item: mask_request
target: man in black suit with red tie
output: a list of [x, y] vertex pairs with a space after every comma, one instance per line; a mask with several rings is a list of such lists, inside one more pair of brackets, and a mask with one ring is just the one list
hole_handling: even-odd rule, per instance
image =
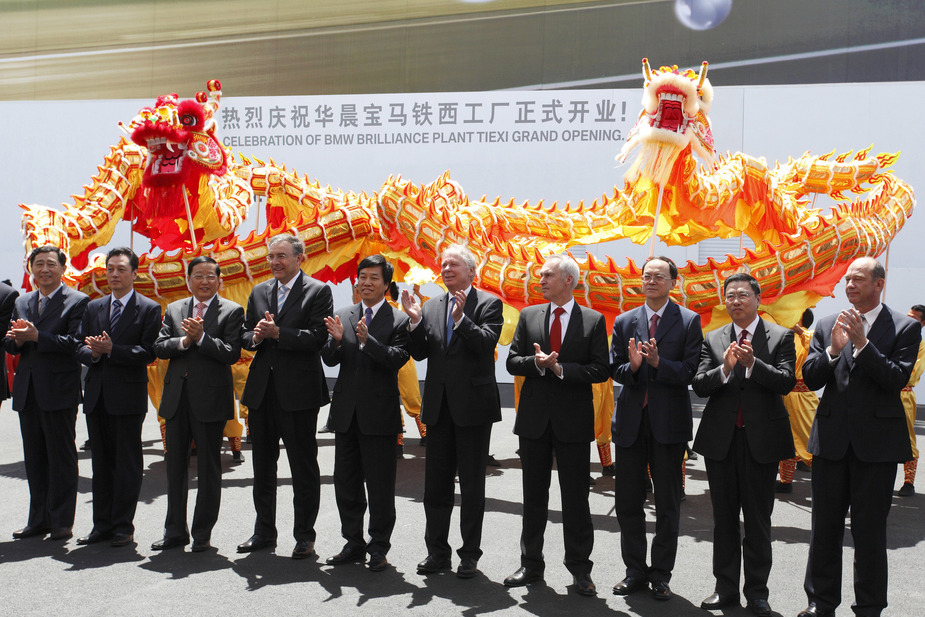
[[542, 580], [545, 567], [543, 552], [552, 464], [555, 458], [561, 494], [566, 566], [571, 573], [578, 593], [587, 596], [596, 595], [596, 588], [590, 575], [593, 564], [590, 558], [593, 547], [593, 526], [589, 508], [590, 442], [595, 438], [592, 384], [606, 381], [609, 375], [606, 327], [604, 315], [575, 303], [573, 293], [579, 281], [579, 267], [571, 257], [556, 255], [548, 258], [539, 272], [543, 296], [550, 303], [526, 308], [521, 312], [507, 360], [507, 369], [511, 374], [524, 376], [514, 429], [518, 436], [523, 472], [524, 513], [521, 540], [521, 567], [504, 581], [505, 586], [519, 586]]
[[460, 528], [463, 544], [458, 553], [460, 561], [456, 574], [458, 578], [472, 578], [477, 575], [485, 502], [485, 475], [492, 424], [501, 419], [500, 401], [495, 374], [494, 354], [503, 323], [502, 304], [498, 298], [472, 287], [476, 269], [475, 257], [466, 246], [452, 245], [443, 251], [441, 258], [441, 275], [448, 292], [430, 299], [423, 306], [405, 289], [402, 294], [403, 309], [410, 318], [411, 355], [417, 360], [428, 359], [423, 398], [421, 420], [427, 427], [424, 499], [426, 522], [425, 541], [429, 555], [416, 567], [419, 574], [432, 574], [451, 567], [451, 548], [447, 539], [455, 500], [455, 478], [458, 472], [461, 497]]
[[[210, 537], [219, 513], [221, 497], [221, 469], [220, 456], [224, 426], [234, 415], [234, 392], [231, 366], [240, 358], [242, 325], [244, 320], [244, 309], [236, 303], [221, 297], [218, 293], [221, 286], [221, 268], [212, 257], [200, 256], [191, 260], [187, 268], [188, 285], [193, 297], [169, 303], [155, 346], [157, 357], [169, 360], [158, 414], [166, 420], [167, 512], [163, 538], [151, 545], [154, 551], [187, 545], [192, 534], [192, 552], [203, 552], [211, 548]], [[187, 525], [188, 471], [192, 442], [196, 443], [198, 488], [191, 530]]]
[[854, 543], [854, 614], [864, 617], [879, 616], [887, 604], [887, 520], [891, 505], [897, 465], [911, 458], [911, 448], [901, 396], [914, 366], [921, 337], [921, 323], [887, 307], [879, 300], [885, 284], [885, 269], [874, 258], [864, 257], [851, 262], [845, 277], [846, 294], [852, 308], [819, 321], [803, 369], [804, 382], [812, 390], [825, 389], [816, 412], [807, 449], [813, 454], [812, 483], [812, 526], [808, 564], [804, 586], [810, 604], [799, 617], [833, 617], [841, 599], [842, 549], [846, 514], [851, 511], [851, 531]]
[[78, 470], [75, 434], [77, 407], [80, 401], [80, 364], [75, 357], [76, 335], [89, 299], [86, 295], [61, 284], [66, 267], [66, 254], [58, 247], [47, 245], [31, 250], [28, 261], [37, 290], [16, 299], [11, 326], [3, 341], [6, 352], [20, 355], [13, 386], [13, 409], [19, 412], [25, 465], [30, 494], [29, 518], [26, 527], [14, 532], [13, 537], [18, 539], [49, 534], [52, 540], [66, 540], [71, 538], [76, 506]]
[[[388, 565], [386, 556], [391, 546], [390, 537], [396, 521], [395, 500], [396, 463], [395, 437], [401, 430], [401, 411], [397, 377], [399, 369], [409, 360], [407, 324], [409, 318], [385, 301], [394, 270], [381, 254], [364, 258], [358, 265], [356, 289], [360, 302], [337, 312], [334, 318], [325, 318], [329, 339], [322, 351], [322, 360], [330, 366], [340, 365], [327, 425], [335, 431], [334, 486], [342, 533], [346, 543], [339, 553], [327, 559], [329, 566], [349, 563], [369, 553], [368, 569], [375, 572], [384, 570]], [[363, 521], [369, 493], [369, 543], [364, 540]]]
[[296, 542], [292, 555], [293, 559], [304, 559], [314, 554], [315, 525], [320, 501], [320, 475], [317, 458], [316, 430], [318, 409], [330, 401], [321, 363], [320, 352], [328, 337], [324, 319], [333, 313], [332, 293], [330, 288], [302, 272], [301, 265], [304, 260], [304, 244], [296, 235], [281, 234], [268, 239], [268, 258], [273, 279], [254, 286], [249, 297], [242, 336], [244, 348], [256, 352], [250, 367], [241, 402], [248, 407], [254, 471], [253, 495], [257, 516], [253, 536], [236, 548], [243, 553], [275, 546], [277, 540], [276, 517], [277, 469], [280, 438], [285, 445], [292, 475], [294, 498], [294, 535]]
[[[736, 273], [724, 281], [725, 305], [733, 322], [708, 334], [702, 348], [700, 364], [692, 387], [698, 396], [708, 398], [694, 444], [694, 450], [702, 454], [705, 460], [714, 518], [713, 571], [716, 581], [715, 592], [701, 603], [701, 607], [710, 610], [739, 605], [739, 574], [744, 555], [745, 584], [743, 589], [749, 610], [760, 617], [771, 616], [767, 583], [772, 563], [771, 540], [771, 518], [775, 497], [775, 481], [779, 461], [794, 457], [794, 447], [788, 412], [782, 398], [795, 386], [795, 347], [791, 330], [765, 321], [758, 316], [761, 289], [757, 280], [745, 273]], [[739, 510], [744, 518], [744, 542], [740, 533]]]
[[[692, 412], [688, 389], [697, 368], [703, 338], [699, 315], [670, 301], [669, 294], [677, 285], [678, 268], [668, 257], [651, 257], [643, 266], [642, 285], [646, 301], [643, 306], [619, 315], [614, 323], [611, 347], [611, 367], [614, 379], [622, 388], [615, 407], [612, 428], [615, 449], [614, 464], [618, 472], [615, 477], [616, 512], [621, 531], [621, 549], [627, 575], [612, 590], [617, 595], [628, 595], [650, 584], [655, 600], [669, 600], [672, 595], [669, 584], [676, 557], [680, 520], [681, 485], [683, 457], [687, 442], [692, 438]], [[652, 545], [650, 567], [646, 562], [646, 516], [644, 508], [648, 475], [647, 469], [651, 471], [656, 513], [655, 536]]]
[[93, 508], [93, 526], [89, 535], [77, 539], [77, 544], [85, 545], [110, 539], [111, 546], [124, 546], [134, 541], [134, 517], [143, 477], [142, 426], [148, 407], [147, 384], [147, 366], [154, 358], [154, 344], [161, 321], [160, 305], [136, 292], [133, 286], [137, 274], [138, 258], [130, 248], [120, 247], [109, 251], [106, 258], [106, 274], [111, 293], [88, 303], [78, 334], [77, 358], [86, 366], [83, 407], [91, 443]]

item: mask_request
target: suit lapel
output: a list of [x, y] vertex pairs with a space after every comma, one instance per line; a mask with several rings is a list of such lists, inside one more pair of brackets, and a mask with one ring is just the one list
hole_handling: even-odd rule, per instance
[[349, 327], [351, 334], [351, 336], [355, 338], [357, 325], [361, 319], [365, 318], [365, 308], [362, 302], [353, 306], [347, 317], [347, 323], [344, 324], [345, 332]]
[[541, 329], [540, 345], [543, 350], [551, 351], [551, 345], [549, 331], [551, 324], [550, 320], [551, 318], [551, 304], [547, 304], [542, 306], [538, 315], [539, 325]]
[[[207, 309], [203, 318], [203, 330], [208, 333], [210, 330], [217, 322], [221, 309], [220, 305], [221, 301], [220, 297], [216, 296]], [[192, 300], [190, 303], [190, 309], [192, 309]]]
[[[277, 295], [277, 290], [279, 282], [274, 279], [272, 283], [267, 285], [265, 290], [267, 306], [269, 307], [269, 311], [274, 317], [278, 316]], [[261, 314], [260, 319], [264, 318]]]
[[871, 327], [867, 335], [868, 341], [878, 349], [882, 349], [883, 340], [886, 336], [895, 331], [895, 327], [893, 323], [892, 316], [888, 308], [884, 303], [877, 318]]
[[752, 341], [753, 353], [755, 357], [767, 362], [769, 358], [768, 350], [769, 348], [768, 338], [769, 334], [765, 327], [762, 319], [759, 319], [756, 328]]
[[447, 294], [443, 294], [439, 299], [438, 304], [438, 314], [442, 316], [443, 321], [441, 327], [437, 328], [438, 332], [438, 337], [445, 349], [447, 348], [446, 335], [446, 327], [449, 317], [447, 313], [449, 303], [447, 298]]
[[[666, 333], [670, 331], [676, 324], [680, 322], [680, 311], [675, 304], [669, 300], [661, 317], [658, 321], [654, 338], [658, 341], [665, 337]], [[648, 338], [648, 327], [646, 324], [646, 341]]]
[[635, 324], [634, 323], [636, 343], [638, 343], [649, 340], [648, 332], [648, 327], [647, 310], [645, 304], [637, 309]]

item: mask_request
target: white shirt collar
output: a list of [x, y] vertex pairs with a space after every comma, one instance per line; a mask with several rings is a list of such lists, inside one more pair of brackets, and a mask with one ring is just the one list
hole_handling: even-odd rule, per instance
[[131, 298], [134, 293], [134, 289], [132, 289], [122, 297], [116, 297], [114, 293], [111, 296], [111, 303], [116, 300], [119, 300], [123, 307], [127, 305]]
[[[756, 316], [754, 320], [744, 329], [748, 332], [748, 340], [751, 341], [754, 339], [754, 336], [757, 326], [760, 317]], [[733, 323], [735, 334], [737, 340], [741, 338], [741, 333], [743, 329], [737, 325], [738, 324]]]
[[372, 307], [369, 307], [361, 301], [360, 304], [361, 312], [361, 316], [365, 316], [366, 309], [369, 308], [372, 310], [372, 317], [374, 317], [385, 303], [386, 302], [385, 298], [384, 298]]

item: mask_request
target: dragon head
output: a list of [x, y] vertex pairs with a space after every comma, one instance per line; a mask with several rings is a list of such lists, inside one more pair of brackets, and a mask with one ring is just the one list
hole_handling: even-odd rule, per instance
[[135, 231], [151, 238], [153, 243], [166, 250], [180, 243], [187, 246], [189, 233], [183, 229], [197, 214], [200, 204], [200, 186], [209, 176], [225, 176], [227, 169], [227, 157], [224, 149], [215, 136], [216, 124], [214, 117], [221, 97], [221, 83], [215, 79], [207, 83], [208, 92], [199, 92], [194, 100], [179, 101], [176, 92], [158, 97], [155, 106], [142, 108], [127, 128], [133, 142], [147, 151], [141, 185], [146, 191], [136, 199], [138, 208], [126, 213], [126, 217], [135, 221]]
[[132, 142], [149, 150], [144, 173], [144, 187], [159, 187], [187, 184], [193, 179], [198, 183], [199, 176], [205, 174], [222, 175], [226, 169], [226, 158], [224, 150], [215, 137], [215, 122], [214, 117], [221, 95], [221, 84], [216, 79], [208, 82], [208, 94], [201, 92], [197, 94], [196, 100], [186, 100], [179, 102], [175, 93], [158, 97], [154, 108], [144, 107], [129, 125]]
[[708, 62], [703, 62], [699, 75], [692, 70], [679, 70], [677, 66], [661, 67], [657, 70], [651, 70], [647, 59], [643, 58], [643, 73], [645, 80], [640, 115], [617, 159], [623, 163], [634, 149], [641, 148], [630, 174], [646, 176], [661, 184], [665, 181], [672, 165], [679, 153], [689, 146], [705, 163], [715, 164], [716, 154], [708, 113], [713, 97], [712, 86], [706, 77]]

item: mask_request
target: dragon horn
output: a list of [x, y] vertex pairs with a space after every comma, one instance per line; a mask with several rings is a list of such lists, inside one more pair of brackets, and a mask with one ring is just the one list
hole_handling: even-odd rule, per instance
[[651, 75], [649, 63], [647, 58], [642, 58], [643, 73], [647, 84], [651, 79]]
[[702, 89], [704, 83], [707, 75], [708, 63], [707, 61], [703, 61], [702, 64], [699, 81], [698, 86], [698, 90]]

